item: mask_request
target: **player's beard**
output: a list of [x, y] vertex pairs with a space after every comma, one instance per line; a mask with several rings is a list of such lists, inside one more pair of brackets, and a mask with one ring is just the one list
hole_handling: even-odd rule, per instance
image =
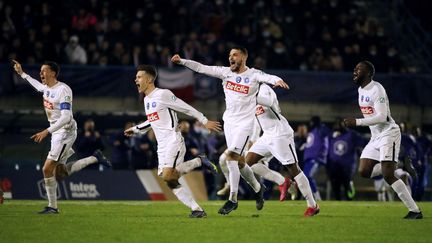
[[235, 62], [234, 65], [231, 65], [230, 68], [232, 72], [237, 72], [239, 71], [241, 66], [241, 62]]

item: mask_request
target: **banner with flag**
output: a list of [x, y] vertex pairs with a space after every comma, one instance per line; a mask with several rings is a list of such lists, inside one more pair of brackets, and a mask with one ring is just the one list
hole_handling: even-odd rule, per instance
[[194, 78], [194, 74], [191, 70], [187, 69], [158, 69], [158, 87], [168, 89], [172, 91], [176, 96], [186, 102], [190, 102], [194, 101], [194, 84], [195, 80]]

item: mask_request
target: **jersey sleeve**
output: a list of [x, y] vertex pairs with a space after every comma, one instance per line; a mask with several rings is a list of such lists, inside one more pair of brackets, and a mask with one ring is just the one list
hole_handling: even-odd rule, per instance
[[255, 75], [254, 73], [255, 78], [258, 82], [265, 83], [273, 85], [276, 84], [277, 81], [282, 80], [281, 78], [275, 75], [271, 75], [264, 72], [260, 70], [256, 70]]
[[49, 132], [52, 133], [58, 130], [68, 123], [73, 119], [72, 106], [72, 92], [69, 88], [64, 87], [60, 93], [60, 101], [59, 108], [61, 112], [60, 118], [58, 119], [52, 124], [50, 126], [48, 129]]
[[72, 110], [72, 92], [69, 88], [65, 88], [61, 91], [60, 96], [60, 102], [59, 100], [60, 106], [60, 110]]
[[144, 134], [148, 132], [151, 128], [150, 122], [147, 119], [146, 121], [137, 125], [132, 128], [134, 129], [132, 129], [134, 133]]
[[208, 119], [200, 112], [182, 100], [176, 97], [171, 91], [167, 90], [163, 90], [163, 93], [161, 97], [161, 103], [167, 107], [179, 112], [180, 112], [193, 117], [197, 119], [200, 123], [205, 124], [207, 123]]
[[44, 92], [45, 88], [45, 85], [44, 85], [40, 82], [37, 80], [33, 78], [29, 75], [25, 73], [22, 73], [21, 76], [21, 78], [25, 79], [36, 91], [40, 92]]
[[378, 124], [382, 123], [386, 121], [388, 115], [387, 112], [389, 110], [387, 106], [388, 102], [387, 100], [387, 96], [384, 89], [377, 89], [377, 90], [373, 97], [372, 96], [373, 102], [374, 115], [367, 117], [359, 119], [356, 119], [356, 122], [357, 126], [369, 126]]
[[221, 79], [223, 79], [224, 67], [218, 66], [212, 66], [204, 65], [198, 62], [192, 60], [182, 59], [181, 58], [180, 63], [180, 64], [192, 70], [193, 71]]

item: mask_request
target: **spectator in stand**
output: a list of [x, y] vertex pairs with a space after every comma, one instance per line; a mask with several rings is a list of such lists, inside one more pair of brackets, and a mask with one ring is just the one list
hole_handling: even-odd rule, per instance
[[82, 64], [82, 65], [87, 63], [87, 54], [83, 47], [79, 44], [79, 40], [78, 36], [74, 35], [70, 37], [69, 41], [70, 42], [66, 45], [65, 50], [67, 61], [70, 64]]
[[[112, 168], [116, 170], [119, 169], [127, 169], [129, 168], [130, 160], [130, 154], [131, 138], [125, 136], [123, 130], [122, 130], [112, 135], [111, 139], [110, 139], [112, 147], [112, 154], [111, 158]], [[133, 122], [127, 122], [124, 127], [124, 131], [125, 130], [135, 125]]]

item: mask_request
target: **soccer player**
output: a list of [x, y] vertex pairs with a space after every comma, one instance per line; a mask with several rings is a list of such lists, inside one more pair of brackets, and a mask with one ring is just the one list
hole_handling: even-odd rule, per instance
[[77, 136], [77, 128], [76, 123], [73, 117], [72, 106], [72, 99], [73, 101], [72, 91], [68, 85], [57, 80], [60, 69], [58, 65], [54, 62], [45, 62], [41, 67], [40, 73], [41, 83], [24, 72], [21, 66], [17, 61], [13, 60], [15, 71], [32, 86], [39, 92], [43, 94], [43, 102], [45, 110], [50, 126], [46, 129], [31, 136], [34, 141], [39, 143], [51, 133], [51, 147], [43, 167], [43, 172], [48, 201], [48, 206], [38, 213], [43, 214], [58, 214], [59, 212], [57, 205], [57, 180], [60, 180], [73, 173], [78, 171], [91, 164], [98, 162], [108, 167], [111, 166], [110, 162], [104, 157], [102, 153], [98, 150], [91, 156], [75, 161], [66, 164], [67, 159], [74, 154], [72, 146]]
[[124, 131], [125, 136], [131, 136], [137, 133], [144, 133], [153, 128], [157, 140], [159, 168], [158, 173], [172, 190], [179, 200], [191, 209], [192, 211], [189, 217], [194, 218], [202, 218], [207, 216], [205, 212], [197, 203], [193, 198], [189, 191], [179, 183], [179, 178], [193, 169], [202, 165], [216, 174], [218, 168], [203, 155], [191, 160], [184, 162], [184, 158], [186, 151], [185, 143], [180, 131], [176, 112], [180, 112], [192, 116], [200, 121], [208, 130], [221, 131], [221, 126], [219, 122], [209, 120], [201, 113], [174, 95], [170, 90], [157, 88], [154, 83], [157, 76], [156, 70], [153, 66], [145, 65], [139, 65], [137, 69], [135, 82], [139, 92], [145, 94], [144, 101], [144, 106], [147, 117], [146, 121], [136, 126], [134, 126]]
[[[293, 178], [296, 182], [300, 191], [307, 201], [307, 208], [304, 214], [305, 217], [310, 217], [319, 213], [320, 209], [313, 196], [308, 179], [298, 166], [297, 156], [295, 151], [294, 136], [294, 132], [285, 117], [282, 116], [276, 94], [268, 85], [262, 84], [259, 89], [257, 100], [258, 104], [256, 107], [256, 118], [263, 131], [263, 135], [253, 144], [245, 158], [246, 163], [250, 166], [254, 166], [258, 161], [267, 156], [271, 155], [275, 156], [278, 161], [287, 168], [290, 178]], [[262, 165], [255, 173], [262, 176], [273, 172], [268, 168]]]
[[422, 213], [410, 194], [406, 186], [402, 180], [396, 178], [394, 174], [396, 167], [401, 141], [401, 132], [399, 127], [391, 116], [388, 97], [384, 88], [381, 84], [373, 80], [375, 69], [373, 64], [368, 61], [361, 61], [356, 66], [353, 73], [353, 80], [355, 84], [359, 86], [358, 90], [359, 96], [358, 100], [361, 111], [364, 117], [360, 119], [350, 118], [344, 118], [344, 124], [349, 127], [356, 126], [369, 126], [372, 135], [370, 140], [364, 149], [360, 157], [359, 172], [362, 177], [368, 178], [372, 178], [382, 174], [385, 180], [393, 189], [397, 194], [401, 200], [409, 210], [409, 213], [403, 218], [408, 219], [422, 219]]
[[171, 58], [172, 62], [186, 67], [196, 72], [204, 74], [221, 79], [225, 95], [226, 105], [226, 109], [223, 116], [225, 137], [228, 149], [227, 158], [227, 164], [229, 171], [230, 196], [226, 203], [220, 208], [219, 213], [224, 215], [229, 213], [238, 207], [237, 197], [240, 173], [256, 193], [256, 207], [259, 211], [263, 208], [264, 202], [262, 194], [264, 189], [256, 179], [251, 168], [247, 165], [240, 170], [237, 162], [241, 160], [247, 143], [252, 133], [254, 118], [254, 114], [256, 103], [256, 96], [260, 83], [268, 83], [276, 87], [280, 87], [288, 89], [288, 85], [280, 78], [246, 66], [246, 62], [248, 55], [247, 50], [243, 47], [234, 47], [230, 49], [229, 58], [230, 67], [212, 66], [207, 66], [192, 60], [188, 60], [182, 59], [177, 53]]

